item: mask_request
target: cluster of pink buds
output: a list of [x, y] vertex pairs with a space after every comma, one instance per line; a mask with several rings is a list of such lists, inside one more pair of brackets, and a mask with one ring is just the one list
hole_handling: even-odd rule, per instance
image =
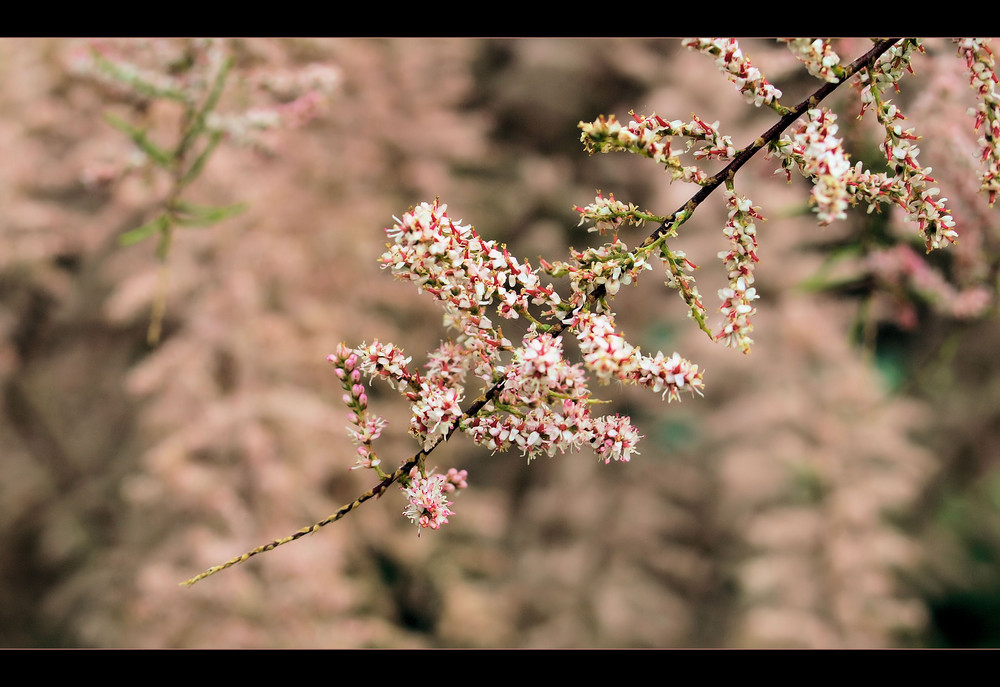
[[769, 83], [757, 68], [752, 66], [749, 60], [743, 53], [736, 39], [713, 39], [699, 38], [697, 39], [684, 39], [683, 44], [687, 48], [712, 56], [720, 69], [737, 87], [749, 103], [759, 107], [763, 104], [777, 107], [782, 92]]
[[328, 356], [327, 360], [334, 365], [334, 371], [344, 389], [343, 401], [348, 407], [348, 433], [352, 441], [357, 447], [358, 462], [351, 469], [366, 468], [378, 469], [380, 462], [372, 447], [372, 442], [378, 439], [386, 425], [385, 420], [378, 416], [368, 414], [368, 398], [362, 380], [362, 371], [357, 353], [340, 343], [336, 353]]

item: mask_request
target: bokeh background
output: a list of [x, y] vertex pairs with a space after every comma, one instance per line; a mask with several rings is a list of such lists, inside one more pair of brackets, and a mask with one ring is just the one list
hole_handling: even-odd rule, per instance
[[[439, 196], [450, 212], [525, 258], [566, 259], [568, 246], [595, 245], [572, 210], [601, 191], [665, 215], [692, 195], [650, 161], [623, 154], [588, 156], [579, 140], [578, 121], [634, 110], [687, 121], [694, 112], [744, 145], [774, 122], [774, 114], [749, 107], [709, 61], [670, 40], [579, 40], [339, 39], [227, 41], [238, 74], [324, 63], [340, 73], [326, 112], [303, 127], [276, 132], [256, 149], [223, 142], [189, 195], [200, 203], [249, 203], [247, 212], [207, 229], [179, 233], [169, 256], [170, 288], [162, 342], [145, 344], [158, 267], [151, 242], [120, 248], [116, 237], [152, 218], [169, 185], [153, 172], [95, 185], [94, 172], [132, 160], [131, 142], [102, 118], [106, 111], [141, 120], [167, 141], [177, 112], [165, 103], [136, 103], [81, 75], [71, 66], [81, 41], [5, 39], [0, 48], [0, 646], [19, 647], [851, 647], [1000, 645], [1000, 376], [1000, 329], [992, 312], [966, 319], [873, 278], [843, 250], [883, 235], [915, 234], [897, 209], [817, 228], [804, 180], [773, 176], [774, 162], [756, 158], [738, 177], [737, 188], [762, 208], [755, 347], [749, 357], [714, 344], [686, 318], [684, 304], [654, 271], [614, 299], [619, 325], [644, 350], [677, 351], [705, 368], [706, 396], [671, 404], [637, 390], [598, 389], [646, 435], [632, 463], [604, 465], [587, 453], [534, 461], [481, 450], [460, 436], [433, 454], [432, 465], [468, 469], [470, 487], [457, 498], [449, 526], [417, 537], [398, 489], [314, 535], [184, 589], [181, 579], [320, 519], [373, 485], [353, 464], [339, 385], [324, 358], [341, 342], [393, 341], [419, 361], [444, 335], [437, 306], [378, 268], [387, 226], [410, 206]], [[976, 156], [968, 82], [949, 42], [932, 41], [897, 95], [960, 225], [963, 242], [935, 264], [957, 289], [995, 283], [997, 216], [975, 192]], [[683, 228], [677, 244], [699, 265], [698, 284], [709, 305], [726, 278], [716, 254], [725, 248], [723, 199], [712, 197]], [[793, 104], [818, 85], [780, 44], [746, 40], [744, 50]], [[844, 86], [831, 97], [849, 152], [868, 160], [880, 139], [870, 117], [856, 123], [857, 94]], [[390, 422], [379, 454], [402, 459], [415, 452], [403, 399], [377, 384], [371, 402]], [[836, 43], [846, 63], [868, 49], [861, 39]], [[228, 90], [219, 109], [247, 107]], [[621, 237], [634, 246], [646, 232], [632, 229]]]

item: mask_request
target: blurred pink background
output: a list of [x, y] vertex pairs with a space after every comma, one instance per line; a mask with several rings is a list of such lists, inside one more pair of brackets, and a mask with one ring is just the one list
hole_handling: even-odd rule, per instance
[[[744, 145], [776, 121], [773, 113], [750, 107], [708, 60], [669, 40], [322, 39], [230, 41], [239, 74], [320, 63], [340, 70], [327, 113], [301, 128], [273, 133], [266, 152], [223, 143], [189, 194], [197, 203], [249, 203], [247, 212], [210, 228], [178, 232], [169, 259], [169, 291], [163, 340], [155, 349], [144, 343], [158, 269], [152, 241], [119, 248], [116, 236], [149, 220], [168, 187], [157, 175], [134, 175], [112, 185], [85, 185], [87, 174], [130, 158], [131, 142], [101, 119], [106, 110], [133, 118], [136, 108], [69, 69], [78, 41], [0, 40], [0, 386], [0, 646], [32, 647], [851, 647], [996, 645], [1000, 589], [998, 326], [993, 316], [965, 322], [884, 294], [865, 300], [846, 287], [837, 296], [808, 288], [837, 244], [856, 240], [873, 221], [860, 207], [832, 227], [817, 228], [804, 179], [773, 176], [774, 162], [756, 158], [737, 178], [737, 190], [762, 208], [755, 347], [749, 357], [714, 344], [687, 319], [683, 302], [663, 285], [659, 266], [612, 301], [622, 330], [646, 351], [678, 352], [705, 368], [706, 397], [670, 404], [639, 390], [595, 387], [646, 435], [632, 463], [603, 465], [589, 452], [526, 463], [518, 454], [490, 454], [459, 435], [433, 455], [429, 467], [467, 469], [471, 486], [456, 499], [450, 525], [417, 538], [397, 489], [318, 533], [184, 589], [177, 583], [213, 565], [321, 519], [374, 484], [355, 470], [339, 386], [325, 358], [340, 342], [393, 341], [418, 361], [445, 335], [437, 306], [378, 267], [388, 225], [411, 205], [441, 197], [450, 213], [524, 258], [566, 259], [568, 246], [594, 245], [572, 208], [591, 202], [597, 189], [665, 215], [692, 196], [652, 162], [623, 154], [588, 156], [579, 140], [578, 121], [634, 110], [687, 121], [692, 112]], [[920, 147], [970, 244], [943, 258], [971, 279], [994, 283], [996, 216], [975, 193], [976, 153], [967, 83], [952, 47], [933, 41], [896, 98], [924, 138]], [[725, 209], [720, 194], [702, 205], [676, 241], [702, 269], [695, 276], [716, 323]], [[780, 44], [747, 40], [745, 50], [792, 105], [818, 86]], [[374, 385], [370, 403], [391, 422], [379, 448], [386, 461], [412, 456], [406, 403], [386, 386]], [[879, 141], [870, 118], [857, 124], [857, 97], [846, 85], [831, 96], [848, 152], [870, 155]], [[141, 116], [167, 140], [177, 111], [155, 102]], [[836, 43], [846, 63], [869, 48], [861, 39]], [[879, 220], [907, 234], [917, 231], [894, 210]], [[247, 106], [228, 90], [221, 109]], [[631, 247], [651, 228], [621, 233]], [[850, 278], [857, 263], [837, 265]], [[511, 340], [524, 329], [504, 324]]]

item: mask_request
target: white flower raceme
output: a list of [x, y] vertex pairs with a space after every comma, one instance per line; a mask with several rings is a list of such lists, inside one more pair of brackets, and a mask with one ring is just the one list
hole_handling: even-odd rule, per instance
[[955, 39], [959, 46], [958, 51], [965, 59], [969, 74], [971, 87], [976, 91], [979, 101], [976, 107], [969, 110], [969, 114], [975, 116], [975, 129], [977, 133], [983, 126], [983, 136], [977, 140], [981, 147], [981, 158], [985, 168], [980, 177], [981, 184], [980, 190], [988, 193], [990, 205], [992, 206], [1000, 189], [1000, 96], [997, 92], [997, 78], [993, 54], [981, 38]]
[[821, 225], [827, 225], [836, 219], [844, 219], [850, 197], [849, 184], [851, 177], [851, 164], [841, 145], [842, 140], [835, 136], [838, 130], [836, 115], [827, 110], [813, 108], [805, 113], [805, 121], [791, 137], [785, 136], [770, 146], [770, 153], [776, 153], [781, 157], [786, 176], [790, 178], [790, 169], [797, 168], [805, 178], [813, 180], [812, 198]]
[[744, 56], [736, 39], [711, 39], [701, 38], [699, 39], [684, 39], [682, 43], [685, 47], [708, 55], [714, 58], [717, 65], [745, 96], [746, 100], [756, 106], [776, 104], [783, 93], [768, 82], [757, 68], [752, 66], [748, 58]]
[[717, 340], [723, 341], [727, 346], [740, 349], [747, 354], [753, 341], [748, 334], [754, 329], [750, 322], [750, 318], [757, 310], [750, 304], [759, 297], [754, 287], [748, 287], [745, 279], [741, 277], [728, 287], [719, 290], [719, 297], [724, 302], [720, 310], [726, 319], [723, 328], [716, 336]]
[[823, 39], [794, 38], [790, 39], [780, 39], [788, 44], [789, 49], [795, 57], [804, 63], [810, 74], [831, 83], [839, 83], [839, 78], [836, 73], [839, 66], [840, 58], [831, 48], [829, 42]]

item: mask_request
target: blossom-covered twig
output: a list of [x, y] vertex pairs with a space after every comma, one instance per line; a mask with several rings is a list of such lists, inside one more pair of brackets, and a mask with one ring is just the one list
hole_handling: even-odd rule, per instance
[[[838, 186], [851, 171], [840, 148], [832, 116], [817, 107], [823, 98], [863, 68], [878, 83], [889, 82], [908, 65], [908, 44], [891, 39], [879, 42], [870, 51], [843, 69], [819, 46], [811, 46], [825, 55], [821, 60], [836, 75], [793, 109], [777, 104], [779, 93], [745, 60], [735, 41], [692, 41], [690, 46], [716, 56], [732, 80], [757, 104], [767, 103], [783, 114], [779, 122], [741, 151], [697, 117], [689, 124], [633, 115], [634, 123], [624, 128], [608, 116], [580, 128], [591, 152], [626, 149], [665, 164], [673, 179], [697, 183], [701, 188], [671, 216], [658, 216], [599, 193], [593, 204], [576, 210], [599, 232], [615, 234], [603, 247], [572, 252], [569, 262], [541, 262], [538, 269], [511, 256], [503, 245], [480, 238], [472, 227], [452, 220], [441, 202], [419, 204], [386, 230], [391, 242], [381, 261], [398, 278], [412, 282], [442, 305], [445, 324], [458, 335], [433, 352], [422, 373], [407, 367], [410, 360], [397, 347], [377, 342], [352, 349], [344, 345], [330, 358], [345, 389], [352, 438], [359, 447], [359, 466], [374, 469], [381, 480], [376, 486], [331, 516], [284, 539], [274, 541], [186, 581], [187, 585], [335, 522], [398, 481], [409, 499], [404, 514], [421, 528], [436, 528], [453, 516], [449, 494], [466, 484], [465, 475], [452, 470], [443, 475], [426, 472], [425, 457], [459, 431], [469, 434], [475, 442], [496, 451], [516, 449], [529, 459], [590, 446], [603, 462], [630, 460], [641, 437], [626, 416], [591, 416], [592, 397], [586, 383], [586, 370], [605, 383], [615, 381], [643, 386], [673, 401], [684, 393], [701, 394], [704, 372], [678, 354], [647, 356], [617, 330], [609, 304], [615, 293], [649, 269], [649, 258], [656, 255], [664, 259], [669, 283], [677, 288], [705, 331], [702, 301], [689, 275], [693, 264], [666, 244], [712, 191], [725, 182], [729, 217], [725, 232], [731, 248], [720, 253], [731, 283], [720, 292], [727, 323], [716, 337], [747, 351], [754, 299], [753, 268], [758, 259], [755, 221], [761, 219], [758, 207], [734, 192], [733, 176], [758, 151], [776, 143], [782, 131], [808, 111], [808, 121], [800, 130], [799, 151], [783, 156], [822, 186], [816, 201], [824, 221], [840, 216], [847, 186]], [[370, 446], [383, 426], [377, 417], [368, 417], [363, 376], [386, 379], [411, 402], [411, 431], [422, 448], [391, 474], [384, 473]], [[674, 161], [673, 136], [686, 136], [697, 157], [731, 159], [727, 167], [711, 177]], [[518, 345], [507, 339], [488, 313], [493, 307], [501, 319], [525, 318], [530, 326]], [[660, 225], [631, 251], [617, 235], [619, 228], [648, 221]], [[571, 365], [563, 356], [562, 335], [574, 334], [584, 359]], [[463, 410], [466, 376], [470, 372], [484, 383], [482, 392]], [[563, 298], [542, 276], [569, 276], [572, 294]], [[908, 181], [914, 192], [924, 177]], [[873, 102], [879, 102], [878, 88], [871, 88]], [[890, 60], [876, 62], [888, 50]], [[880, 122], [888, 115], [880, 104]]]

